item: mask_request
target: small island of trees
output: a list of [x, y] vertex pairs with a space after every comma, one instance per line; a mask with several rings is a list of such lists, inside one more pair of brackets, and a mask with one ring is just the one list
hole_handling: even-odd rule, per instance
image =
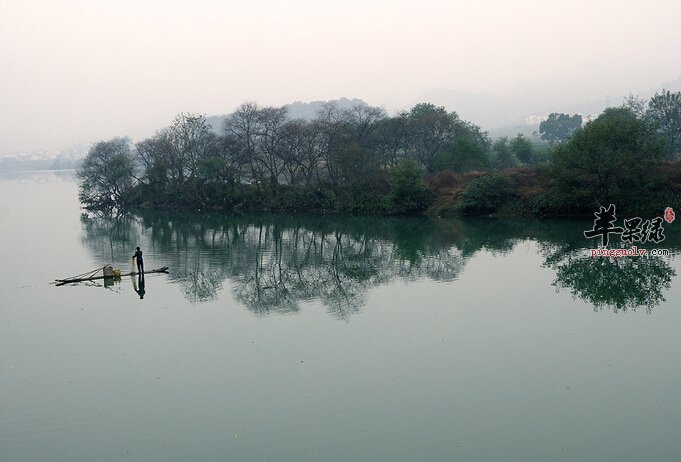
[[79, 172], [81, 201], [86, 210], [104, 212], [140, 207], [187, 210], [270, 211], [391, 215], [431, 213], [437, 215], [570, 215], [591, 213], [598, 204], [613, 203], [630, 213], [659, 212], [666, 206], [679, 206], [681, 194], [681, 165], [676, 158], [681, 146], [681, 94], [662, 91], [647, 102], [630, 96], [621, 107], [609, 108], [582, 126], [582, 115], [552, 114], [540, 125], [541, 143], [522, 135], [492, 140], [483, 129], [440, 107], [423, 102], [390, 118], [383, 109], [362, 104], [343, 109], [335, 102], [325, 103], [312, 120], [291, 119], [285, 107], [261, 107], [251, 101], [241, 105], [218, 127], [212, 127], [205, 116], [182, 113], [152, 137], [133, 144], [129, 138], [117, 138], [93, 144]]

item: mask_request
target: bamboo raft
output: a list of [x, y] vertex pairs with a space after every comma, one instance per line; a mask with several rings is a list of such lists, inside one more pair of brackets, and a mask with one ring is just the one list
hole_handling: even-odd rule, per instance
[[[92, 275], [87, 277], [74, 277], [63, 279], [55, 279], [56, 286], [61, 286], [67, 284], [74, 283], [83, 282], [108, 278], [114, 279], [112, 276], [96, 275]], [[157, 273], [168, 273], [169, 267], [165, 266], [160, 268], [149, 270], [144, 271], [144, 275], [148, 274]], [[137, 275], [138, 273], [134, 271], [127, 273], [122, 273], [120, 277]]]

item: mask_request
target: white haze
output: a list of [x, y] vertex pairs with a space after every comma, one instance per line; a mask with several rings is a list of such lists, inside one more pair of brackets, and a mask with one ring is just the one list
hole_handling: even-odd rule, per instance
[[52, 149], [124, 135], [139, 139], [168, 124], [180, 110], [210, 115], [228, 113], [246, 99], [277, 106], [295, 101], [359, 98], [392, 112], [429, 98], [488, 128], [513, 123], [532, 112], [578, 108], [581, 102], [615, 100], [628, 92], [643, 93], [681, 76], [681, 2], [668, 0], [633, 1], [585, 0], [565, 1], [525, 0], [313, 1], [291, 0], [267, 1], [75, 1], [0, 0], [0, 155], [43, 148]]

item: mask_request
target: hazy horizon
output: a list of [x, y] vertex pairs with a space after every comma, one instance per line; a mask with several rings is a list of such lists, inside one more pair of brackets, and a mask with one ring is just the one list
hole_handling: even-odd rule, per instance
[[[393, 112], [426, 100], [441, 104], [489, 130], [492, 123], [510, 123], [533, 110], [567, 111], [581, 102], [609, 100], [615, 105], [628, 92], [643, 93], [681, 78], [681, 57], [674, 45], [681, 42], [681, 31], [676, 24], [681, 4], [671, 1], [629, 2], [578, 0], [560, 8], [547, 8], [546, 2], [532, 1], [396, 1], [359, 2], [261, 1], [233, 3], [205, 0], [188, 3], [175, 1], [60, 2], [0, 0], [0, 131], [0, 155], [39, 149], [57, 149], [118, 136], [143, 137], [168, 124], [181, 110], [211, 115], [228, 113], [246, 99], [269, 105], [355, 97]], [[461, 108], [450, 106], [466, 99]], [[487, 97], [488, 106], [477, 103]]]

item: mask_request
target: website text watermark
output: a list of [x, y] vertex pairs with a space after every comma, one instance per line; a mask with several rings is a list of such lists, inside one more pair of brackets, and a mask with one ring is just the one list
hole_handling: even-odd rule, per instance
[[587, 249], [588, 252], [592, 258], [601, 257], [611, 258], [630, 257], [667, 257], [671, 255], [670, 249], [647, 249], [639, 248], [636, 246], [629, 248], [619, 248], [613, 249], [607, 248]]

